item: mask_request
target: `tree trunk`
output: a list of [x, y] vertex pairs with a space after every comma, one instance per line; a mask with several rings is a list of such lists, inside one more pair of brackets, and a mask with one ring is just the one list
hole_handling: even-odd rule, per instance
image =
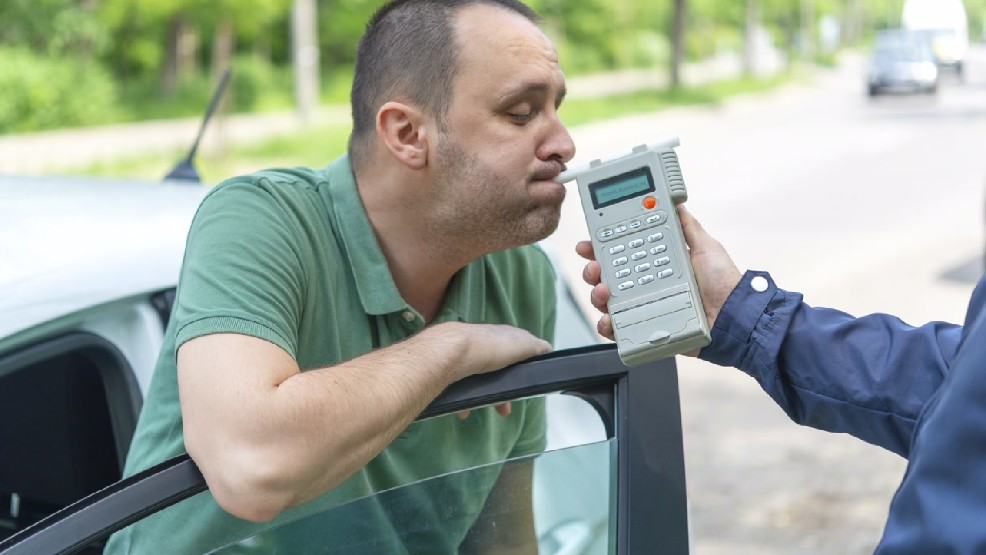
[[165, 54], [165, 59], [162, 67], [161, 88], [161, 96], [169, 99], [174, 97], [176, 91], [179, 78], [180, 56], [180, 46], [182, 30], [184, 26], [184, 16], [179, 12], [172, 15], [168, 23], [167, 32]]
[[234, 28], [231, 20], [225, 18], [220, 20], [216, 27], [213, 38], [211, 71], [212, 83], [217, 85], [223, 73], [230, 66], [235, 43]]
[[316, 6], [314, 0], [294, 0], [291, 16], [292, 55], [294, 74], [296, 104], [298, 113], [303, 123], [310, 123], [319, 101], [319, 50], [318, 52]]
[[810, 61], [814, 59], [815, 53], [815, 38], [814, 31], [815, 25], [814, 0], [801, 0], [801, 33], [801, 45], [802, 55], [804, 59]]
[[672, 48], [669, 79], [670, 88], [674, 89], [680, 87], [681, 83], [681, 68], [684, 56], [684, 44], [687, 0], [674, 0], [674, 10], [672, 22], [671, 37], [671, 44]]
[[186, 79], [196, 72], [197, 68], [198, 42], [198, 35], [196, 31], [187, 21], [184, 13], [176, 12], [169, 20], [167, 28], [165, 59], [162, 68], [161, 93], [164, 98], [173, 98], [182, 79]]
[[756, 74], [758, 66], [756, 38], [761, 25], [762, 14], [761, 9], [761, 0], [746, 0], [746, 15], [744, 31], [743, 58], [743, 74], [746, 76], [751, 76]]

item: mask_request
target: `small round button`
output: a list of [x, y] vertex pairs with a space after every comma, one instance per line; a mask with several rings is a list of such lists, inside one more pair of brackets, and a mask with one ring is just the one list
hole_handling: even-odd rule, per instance
[[760, 293], [764, 292], [768, 289], [769, 285], [767, 279], [762, 276], [756, 276], [750, 281], [750, 285], [753, 290]]
[[415, 314], [411, 311], [405, 311], [403, 314], [403, 318], [408, 322], [413, 322], [416, 318]]
[[657, 204], [657, 200], [652, 196], [648, 196], [643, 199], [643, 207], [649, 210], [655, 208]]

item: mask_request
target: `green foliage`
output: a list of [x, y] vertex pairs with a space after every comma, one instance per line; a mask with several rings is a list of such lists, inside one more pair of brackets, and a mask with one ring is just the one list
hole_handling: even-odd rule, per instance
[[371, 15], [384, 3], [379, 0], [317, 0], [319, 43], [323, 68], [330, 68], [339, 65], [351, 65], [355, 60], [357, 44]]
[[[226, 52], [223, 28], [232, 30], [235, 71], [233, 108], [242, 111], [289, 105], [292, 101], [290, 14], [292, 0], [0, 0], [0, 44], [50, 58], [51, 65], [36, 68], [39, 75], [70, 59], [71, 69], [98, 67], [91, 79], [95, 92], [79, 87], [70, 102], [91, 96], [111, 98], [118, 89], [121, 109], [106, 111], [95, 101], [84, 117], [53, 117], [61, 108], [44, 113], [20, 112], [24, 123], [6, 124], [8, 128], [33, 128], [50, 119], [99, 122], [120, 118], [168, 117], [199, 114], [212, 91], [213, 52]], [[528, 4], [543, 16], [543, 27], [558, 48], [565, 71], [570, 75], [632, 67], [666, 71], [670, 57], [669, 38], [674, 2], [643, 0], [528, 0]], [[692, 61], [743, 48], [748, 6], [759, 5], [760, 21], [777, 46], [796, 55], [795, 46], [819, 42], [818, 18], [828, 15], [851, 26], [854, 41], [864, 37], [870, 30], [899, 24], [902, 0], [687, 0], [685, 58]], [[325, 102], [346, 102], [357, 45], [369, 18], [385, 0], [316, 0], [323, 97]], [[965, 0], [973, 38], [984, 23], [986, 0]], [[56, 75], [51, 85], [33, 85], [33, 89], [58, 88], [66, 79]], [[803, 21], [802, 9], [810, 5], [813, 21]], [[18, 106], [25, 106], [29, 95], [21, 92]], [[6, 97], [0, 101], [9, 110], [15, 101]], [[0, 67], [2, 75], [10, 75], [15, 69]], [[107, 84], [107, 70], [117, 85]]]
[[26, 47], [40, 53], [56, 56], [72, 53], [76, 55], [82, 54], [86, 56], [103, 52], [108, 44], [105, 23], [97, 15], [95, 11], [74, 0], [2, 0], [0, 4], [0, 44], [8, 46], [17, 46]]
[[66, 57], [41, 57], [23, 48], [5, 48], [0, 48], [0, 108], [0, 133], [22, 132], [83, 125], [114, 120], [119, 116], [116, 107], [117, 92], [113, 81], [108, 73], [94, 61], [82, 62]]
[[251, 55], [239, 55], [232, 61], [231, 95], [233, 110], [240, 112], [246, 112], [275, 107], [289, 107], [291, 102], [292, 78], [289, 68], [275, 68], [267, 61], [257, 56]]

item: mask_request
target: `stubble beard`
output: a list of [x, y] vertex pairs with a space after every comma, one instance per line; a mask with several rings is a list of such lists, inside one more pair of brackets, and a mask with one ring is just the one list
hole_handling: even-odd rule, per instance
[[470, 259], [487, 253], [528, 244], [544, 239], [556, 229], [560, 218], [561, 205], [541, 202], [526, 194], [518, 196], [516, 183], [498, 173], [474, 156], [467, 155], [448, 135], [442, 134], [438, 147], [438, 155], [442, 165], [437, 191], [444, 197], [439, 204], [443, 208], [432, 221], [429, 230], [444, 256], [456, 256]]

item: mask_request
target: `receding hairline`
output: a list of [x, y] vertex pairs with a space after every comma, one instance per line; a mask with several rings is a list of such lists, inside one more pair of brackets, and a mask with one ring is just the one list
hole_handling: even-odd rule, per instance
[[[503, 35], [482, 34], [480, 41], [486, 42], [487, 47], [499, 48], [504, 52], [514, 49], [514, 43], [523, 45], [516, 50], [526, 49], [530, 44], [529, 39], [533, 36], [537, 37], [539, 46], [560, 72], [561, 70], [559, 55], [556, 47], [537, 22], [530, 19], [521, 14], [497, 4], [486, 3], [481, 1], [463, 6], [454, 17], [453, 35], [456, 41], [456, 55], [453, 86], [449, 96], [455, 95], [455, 84], [462, 82], [461, 77], [471, 60], [463, 60], [469, 46], [475, 43], [465, 43], [469, 36], [469, 25], [481, 26], [489, 21], [490, 15], [477, 14], [484, 19], [477, 21], [464, 20], [469, 14], [465, 11], [477, 7], [471, 12], [481, 12], [486, 7], [495, 9], [508, 19], [515, 16], [530, 24], [524, 29], [517, 28]], [[497, 91], [498, 103], [508, 102], [512, 99], [522, 98], [532, 93], [546, 93], [552, 88], [552, 84], [538, 78], [529, 78], [519, 82], [503, 83], [504, 87]], [[567, 88], [563, 82], [558, 94], [558, 104], [567, 95]]]
[[[517, 28], [524, 20], [530, 25], [529, 29], [539, 34], [557, 58], [557, 50], [540, 27], [542, 19], [539, 14], [520, 0], [399, 0], [381, 8], [371, 20], [360, 42], [360, 48], [357, 60], [357, 69], [360, 65], [359, 58], [365, 54], [364, 44], [374, 44], [376, 49], [381, 43], [374, 39], [370, 43], [365, 42], [368, 36], [380, 36], [374, 30], [397, 14], [402, 18], [413, 17], [415, 6], [429, 6], [445, 13], [444, 23], [447, 40], [444, 61], [446, 70], [432, 75], [439, 78], [435, 83], [441, 90], [431, 90], [442, 98], [435, 99], [434, 94], [420, 95], [420, 87], [401, 85], [399, 80], [391, 82], [389, 86], [378, 80], [362, 81], [357, 74], [352, 91], [354, 127], [349, 142], [351, 156], [354, 163], [365, 156], [372, 147], [369, 141], [373, 133], [370, 120], [375, 118], [371, 111], [379, 113], [380, 108], [389, 101], [394, 100], [407, 103], [423, 110], [436, 118], [441, 126], [455, 92], [456, 85], [465, 69], [470, 66], [470, 62], [462, 60], [472, 37], [488, 38], [488, 30], [481, 28], [482, 22], [493, 17], [508, 18], [513, 15], [521, 19], [513, 21], [511, 28]], [[362, 98], [371, 99], [369, 103], [355, 101], [356, 90], [364, 90], [372, 94]], [[478, 19], [470, 16], [474, 13], [481, 14]], [[434, 59], [430, 66], [436, 67]], [[374, 103], [376, 108], [369, 110]]]

